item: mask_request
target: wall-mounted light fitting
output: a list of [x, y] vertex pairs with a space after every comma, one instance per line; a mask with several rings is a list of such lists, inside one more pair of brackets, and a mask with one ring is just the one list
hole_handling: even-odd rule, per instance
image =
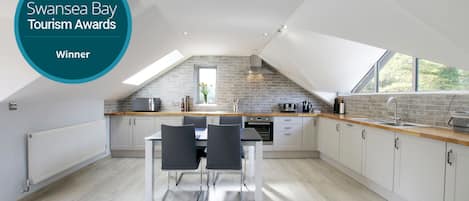
[[288, 27], [286, 26], [288, 25], [282, 25], [278, 30], [279, 33], [282, 33], [286, 31]]

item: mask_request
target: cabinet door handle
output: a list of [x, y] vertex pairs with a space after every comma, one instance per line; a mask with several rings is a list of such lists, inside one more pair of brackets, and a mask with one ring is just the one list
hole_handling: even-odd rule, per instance
[[291, 127], [284, 127], [284, 129], [288, 129], [288, 130], [293, 128]]
[[346, 126], [351, 127], [353, 127], [353, 124], [346, 124]]
[[339, 129], [340, 124], [336, 124], [336, 131], [339, 132], [340, 132], [340, 127]]
[[363, 129], [361, 135], [362, 133], [362, 139], [365, 140], [366, 140], [366, 131], [367, 130]]
[[293, 135], [290, 133], [284, 133], [284, 135], [289, 136]]
[[449, 150], [447, 154], [447, 162], [449, 165], [450, 166], [454, 165], [453, 164], [452, 158], [451, 160], [453, 154], [453, 150]]
[[133, 125], [131, 123], [131, 119], [129, 119], [129, 126]]
[[290, 119], [284, 119], [284, 121], [289, 122], [293, 120]]
[[394, 146], [396, 150], [399, 150], [399, 137], [396, 137], [394, 142]]
[[133, 121], [135, 127], [136, 124], [136, 120], [135, 117]]

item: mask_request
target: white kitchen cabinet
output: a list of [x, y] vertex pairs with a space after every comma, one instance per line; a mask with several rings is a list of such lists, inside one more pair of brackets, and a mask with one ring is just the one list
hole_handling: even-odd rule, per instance
[[272, 146], [274, 151], [300, 151], [302, 143], [302, 119], [299, 117], [274, 117], [274, 141]]
[[127, 150], [132, 148], [132, 123], [131, 118], [127, 117], [111, 117], [110, 124], [110, 135], [111, 149], [116, 150]]
[[339, 143], [340, 127], [340, 123], [337, 121], [331, 119], [323, 118], [319, 118], [318, 125], [318, 146], [321, 153], [337, 161], [339, 160]]
[[144, 142], [145, 142], [144, 138], [152, 135], [156, 133], [156, 129], [155, 118], [151, 117], [137, 117], [133, 118], [133, 144], [134, 148], [139, 149], [144, 149]]
[[364, 134], [365, 139], [364, 150], [364, 154], [363, 158], [364, 160], [363, 175], [369, 179], [390, 191], [393, 191], [394, 167], [394, 146], [395, 134], [386, 130], [378, 129], [367, 127]]
[[469, 200], [469, 147], [467, 146], [460, 145], [449, 143], [447, 145], [446, 172], [446, 184], [445, 201], [465, 201]]
[[349, 123], [342, 123], [341, 131], [340, 136], [340, 149], [339, 160], [343, 165], [360, 174], [362, 173], [363, 153], [364, 135], [363, 137], [364, 128], [358, 125]]
[[157, 131], [154, 117], [140, 117], [126, 116], [122, 117], [111, 117], [111, 150], [144, 150], [144, 138], [153, 134]]
[[317, 142], [316, 128], [315, 123], [316, 125], [316, 118], [312, 117], [303, 117], [302, 120], [302, 142], [301, 147], [303, 151], [315, 151], [317, 150], [316, 146]]
[[444, 200], [445, 171], [446, 143], [439, 141], [432, 140], [408, 135], [396, 134], [396, 149], [394, 185], [394, 192], [406, 200], [413, 201], [440, 201]]

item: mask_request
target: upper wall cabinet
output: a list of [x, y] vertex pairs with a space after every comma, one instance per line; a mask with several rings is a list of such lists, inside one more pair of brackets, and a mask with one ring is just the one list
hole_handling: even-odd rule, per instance
[[440, 201], [444, 200], [445, 174], [446, 143], [444, 142], [406, 135], [396, 134], [396, 139], [395, 180], [394, 178], [395, 186], [394, 191], [400, 196], [406, 200], [413, 201]]
[[320, 118], [318, 122], [318, 146], [321, 153], [337, 161], [339, 160], [339, 146], [340, 128], [341, 124], [337, 121], [325, 118]]
[[364, 160], [363, 175], [369, 179], [390, 191], [394, 190], [393, 189], [394, 163], [394, 150], [395, 134], [386, 130], [371, 128], [368, 127], [363, 134], [365, 139], [364, 150]]
[[340, 149], [339, 159], [342, 164], [360, 174], [362, 173], [363, 161], [363, 155], [364, 133], [364, 127], [354, 124], [347, 123], [343, 123], [341, 128], [340, 145]]
[[445, 201], [465, 201], [469, 200], [469, 147], [465, 146], [448, 143], [447, 147], [446, 170], [446, 182]]

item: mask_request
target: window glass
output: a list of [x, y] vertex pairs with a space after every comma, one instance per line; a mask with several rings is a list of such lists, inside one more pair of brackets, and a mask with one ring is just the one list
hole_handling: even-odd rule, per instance
[[448, 66], [423, 59], [419, 59], [418, 72], [418, 87], [419, 91], [434, 91], [457, 90], [469, 90], [469, 71], [464, 70]]
[[379, 74], [379, 92], [407, 92], [412, 91], [413, 71], [413, 57], [404, 54], [396, 53], [389, 60], [385, 65], [381, 67]]
[[364, 81], [367, 81], [366, 85], [365, 85], [360, 89], [357, 91], [360, 93], [375, 93], [376, 91], [376, 81], [375, 68], [373, 67], [368, 73], [366, 76], [366, 80]]
[[213, 104], [215, 103], [216, 89], [216, 83], [217, 69], [214, 67], [201, 67], [199, 68], [198, 69], [198, 91], [199, 103], [206, 104]]

